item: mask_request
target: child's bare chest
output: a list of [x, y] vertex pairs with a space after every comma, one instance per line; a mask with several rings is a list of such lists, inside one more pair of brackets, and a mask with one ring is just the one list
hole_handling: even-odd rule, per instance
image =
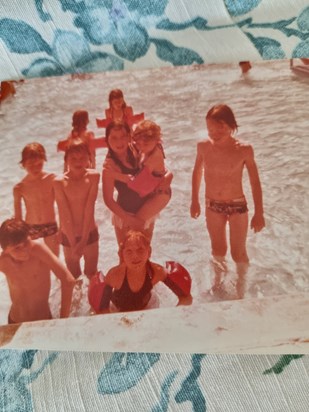
[[19, 288], [24, 288], [28, 289], [34, 285], [39, 285], [46, 282], [46, 276], [48, 272], [45, 265], [38, 259], [32, 259], [22, 262], [17, 262], [12, 260], [8, 263], [7, 270], [7, 275], [8, 281]]
[[243, 170], [245, 160], [242, 151], [237, 149], [231, 150], [218, 149], [214, 148], [214, 149], [207, 151], [204, 156], [204, 163], [205, 171], [212, 174], [221, 175], [229, 175], [240, 172]]
[[85, 179], [77, 180], [68, 180], [64, 182], [64, 190], [67, 197], [70, 201], [74, 201], [76, 202], [85, 200], [88, 196], [91, 185], [90, 179], [87, 177], [83, 178]]
[[29, 201], [33, 200], [41, 202], [46, 202], [47, 199], [53, 198], [53, 192], [52, 183], [51, 181], [47, 181], [37, 180], [39, 181], [31, 182], [23, 182], [22, 186], [21, 187], [21, 191], [22, 195], [27, 202], [27, 200]]

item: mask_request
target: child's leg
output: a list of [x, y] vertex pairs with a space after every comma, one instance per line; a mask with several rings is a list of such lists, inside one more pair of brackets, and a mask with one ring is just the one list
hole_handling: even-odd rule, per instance
[[98, 240], [96, 242], [89, 244], [91, 245], [86, 245], [84, 252], [84, 258], [85, 262], [84, 271], [85, 274], [88, 278], [89, 279], [97, 273], [98, 269], [99, 244]]
[[74, 257], [72, 257], [72, 251], [71, 247], [69, 247], [63, 246], [63, 250], [65, 259], [66, 265], [68, 269], [71, 273], [76, 279], [81, 275], [80, 259], [78, 259]]
[[244, 213], [236, 213], [230, 216], [229, 222], [230, 228], [230, 235], [231, 255], [236, 264], [236, 269], [238, 277], [236, 287], [238, 296], [240, 299], [243, 298], [245, 289], [245, 279], [247, 271], [248, 271], [249, 261], [246, 249], [246, 243], [248, 227], [248, 212]]
[[222, 274], [226, 272], [225, 256], [227, 251], [226, 228], [227, 217], [223, 214], [215, 212], [207, 208], [206, 211], [206, 219], [207, 229], [210, 237], [211, 243], [213, 260], [213, 264], [215, 272], [214, 289], [218, 289], [220, 287]]
[[161, 193], [159, 194], [155, 194], [149, 198], [136, 214], [136, 216], [144, 221], [146, 221], [157, 215], [158, 213], [164, 209], [170, 200], [171, 196], [170, 194]]
[[57, 232], [56, 234], [49, 236], [45, 237], [44, 240], [45, 243], [56, 256], [59, 257], [60, 248], [59, 243], [59, 238]]

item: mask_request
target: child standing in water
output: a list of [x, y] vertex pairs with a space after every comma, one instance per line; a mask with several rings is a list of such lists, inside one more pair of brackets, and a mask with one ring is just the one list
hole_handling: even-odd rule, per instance
[[25, 220], [29, 224], [30, 230], [30, 235], [32, 239], [43, 238], [45, 242], [55, 255], [59, 255], [58, 229], [55, 217], [55, 212], [54, 208], [55, 198], [53, 187], [53, 181], [56, 176], [52, 173], [48, 173], [43, 170], [44, 163], [47, 159], [44, 147], [39, 143], [34, 142], [25, 146], [22, 152], [22, 158], [20, 163], [27, 173], [26, 176], [13, 188], [14, 202], [15, 218], [20, 220], [23, 218], [22, 213], [22, 202], [24, 202], [26, 211]]
[[99, 233], [94, 219], [95, 205], [97, 197], [100, 173], [92, 169], [88, 169], [90, 155], [88, 147], [86, 143], [80, 140], [76, 140], [69, 145], [66, 150], [64, 159], [68, 166], [69, 170], [62, 175], [55, 178], [54, 183], [55, 194], [59, 212], [60, 222], [60, 242], [63, 246], [65, 260], [68, 268], [76, 279], [81, 275], [80, 259], [84, 256], [85, 264], [84, 273], [89, 279], [97, 272], [98, 256], [98, 247]]
[[265, 225], [263, 213], [262, 191], [252, 146], [240, 142], [233, 137], [234, 132], [239, 129], [233, 112], [227, 105], [221, 104], [211, 108], [206, 116], [206, 124], [210, 139], [197, 143], [197, 154], [192, 177], [192, 190], [191, 215], [195, 219], [200, 215], [201, 211], [199, 200], [199, 192], [203, 172], [206, 188], [206, 222], [211, 241], [213, 260], [214, 265], [217, 269], [213, 291], [220, 290], [221, 276], [226, 270], [225, 256], [227, 251], [226, 224], [229, 222], [231, 255], [236, 264], [238, 278], [236, 288], [239, 299], [244, 297], [245, 277], [249, 263], [246, 248], [246, 243], [248, 224], [248, 209], [242, 186], [242, 176], [244, 167], [248, 169], [255, 211], [250, 224], [255, 233], [261, 231]]
[[[87, 127], [89, 123], [89, 116], [88, 111], [84, 110], [78, 110], [73, 113], [72, 120], [72, 129], [66, 140], [67, 141], [62, 141], [58, 143], [58, 150], [66, 150], [70, 143], [76, 140], [82, 140], [88, 147], [90, 154], [90, 160], [89, 167], [95, 169], [96, 165], [95, 149], [92, 148], [91, 141], [95, 139], [94, 133], [92, 131], [88, 131]], [[67, 171], [67, 166], [65, 163], [64, 167], [64, 171]]]
[[69, 271], [51, 251], [44, 245], [31, 240], [30, 236], [29, 226], [24, 221], [15, 219], [8, 219], [0, 226], [0, 245], [3, 251], [0, 257], [0, 271], [5, 274], [8, 284], [12, 303], [8, 318], [8, 324], [50, 319], [52, 316], [49, 305], [50, 281], [50, 270], [61, 280], [61, 301], [60, 318], [68, 317], [70, 313], [72, 291], [76, 281]]

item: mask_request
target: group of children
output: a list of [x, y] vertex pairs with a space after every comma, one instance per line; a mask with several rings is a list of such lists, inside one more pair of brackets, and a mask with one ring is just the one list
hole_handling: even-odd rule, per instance
[[[91, 280], [98, 276], [99, 232], [95, 219], [95, 206], [101, 174], [95, 169], [95, 135], [86, 129], [90, 119], [86, 110], [79, 110], [73, 114], [72, 124], [73, 128], [61, 149], [64, 153], [64, 173], [60, 175], [44, 172], [44, 163], [47, 159], [44, 147], [39, 143], [30, 143], [23, 149], [20, 163], [27, 174], [14, 188], [14, 218], [6, 220], [0, 227], [0, 243], [2, 250], [0, 258], [0, 270], [6, 275], [12, 303], [7, 323], [18, 323], [52, 318], [48, 303], [50, 288], [50, 270], [61, 280], [62, 292], [60, 317], [69, 317], [73, 288], [82, 271]], [[230, 226], [231, 255], [236, 263], [239, 280], [237, 288], [240, 299], [244, 293], [244, 279], [249, 262], [246, 250], [246, 241], [248, 222], [248, 210], [242, 187], [242, 173], [244, 166], [248, 169], [256, 211], [250, 225], [258, 233], [264, 226], [262, 192], [252, 147], [241, 143], [233, 137], [238, 127], [232, 110], [226, 104], [213, 107], [207, 114], [206, 121], [209, 139], [197, 144], [197, 155], [192, 178], [192, 192], [191, 215], [195, 219], [200, 215], [199, 190], [203, 171], [206, 185], [206, 215], [207, 227], [211, 240], [213, 261], [217, 271], [213, 291], [221, 288], [221, 276], [226, 270], [225, 256], [227, 251], [226, 224]], [[126, 163], [133, 152], [137, 153], [138, 164], [134, 176], [126, 171], [109, 170], [102, 182], [108, 186], [108, 178], [127, 186], [139, 196], [152, 199], [154, 215], [165, 207], [171, 198], [170, 184], [162, 190], [156, 190], [168, 173], [165, 166], [160, 127], [150, 120], [142, 120], [135, 128], [126, 124], [134, 117], [132, 108], [128, 107], [120, 90], [113, 90], [109, 97], [110, 108], [105, 111], [108, 121], [106, 144], [109, 156], [117, 163], [122, 155]], [[151, 251], [151, 239], [143, 225], [137, 227], [132, 223], [138, 221], [134, 213], [123, 214], [122, 238], [116, 236], [119, 244], [119, 264], [110, 270], [104, 278], [101, 303], [97, 312], [106, 313], [113, 305], [119, 310], [135, 310], [145, 308], [150, 300], [152, 287], [160, 281], [164, 282], [179, 296], [179, 303], [187, 304], [193, 301], [189, 291], [182, 287], [182, 281], [188, 281], [188, 273], [170, 273], [163, 267], [150, 261]], [[63, 248], [65, 265], [58, 259], [60, 243]], [[55, 201], [58, 209], [60, 230], [57, 223], [54, 206]], [[81, 270], [80, 259], [84, 257], [84, 271]], [[22, 213], [24, 201], [26, 215]], [[46, 244], [37, 242], [40, 237]]]

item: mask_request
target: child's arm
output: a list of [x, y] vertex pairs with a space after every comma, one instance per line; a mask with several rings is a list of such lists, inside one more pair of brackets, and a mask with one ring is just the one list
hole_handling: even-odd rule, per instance
[[85, 246], [87, 242], [89, 235], [91, 225], [94, 219], [95, 207], [95, 203], [97, 198], [100, 175], [98, 172], [94, 172], [90, 173], [89, 171], [89, 177], [91, 182], [91, 186], [88, 195], [86, 203], [84, 207], [85, 213], [84, 211], [83, 227], [81, 239], [78, 243], [79, 252], [81, 255], [82, 250]]
[[251, 187], [253, 199], [254, 203], [255, 211], [254, 215], [251, 221], [251, 225], [250, 226], [254, 231], [256, 233], [262, 230], [265, 226], [265, 222], [263, 214], [263, 203], [262, 190], [258, 172], [257, 166], [254, 159], [254, 154], [252, 146], [245, 147], [247, 152], [246, 154], [245, 163], [248, 171]]
[[132, 176], [133, 175], [124, 174], [120, 172], [118, 172], [111, 170], [106, 170], [106, 173], [110, 175], [111, 178], [117, 181], [120, 181], [124, 183], [128, 183], [131, 180]]
[[48, 247], [43, 244], [38, 244], [38, 243], [33, 246], [34, 252], [41, 261], [43, 261], [56, 276], [61, 282], [61, 298], [60, 317], [64, 318], [69, 316], [70, 312], [73, 289], [76, 283], [76, 280], [65, 266], [61, 262], [50, 250]]
[[14, 204], [14, 215], [16, 219], [22, 220], [22, 201], [21, 188], [21, 184], [20, 183], [16, 185], [15, 185], [13, 190]]
[[59, 177], [54, 179], [53, 185], [55, 196], [56, 202], [58, 207], [60, 223], [61, 227], [68, 238], [69, 242], [71, 246], [75, 245], [76, 241], [75, 236], [73, 230], [73, 222], [69, 203], [64, 191], [63, 187], [63, 183], [64, 177]]
[[160, 149], [157, 148], [154, 152], [154, 153], [149, 156], [143, 163], [144, 166], [147, 166], [151, 173], [152, 172], [159, 172], [164, 173], [165, 171], [164, 157]]
[[151, 265], [153, 272], [152, 284], [154, 285], [160, 281], [166, 284], [175, 294], [178, 298], [178, 302], [177, 306], [182, 305], [189, 305], [191, 304], [193, 299], [191, 293], [187, 293], [181, 290], [181, 278], [179, 281], [179, 285], [177, 285], [177, 280], [176, 283], [174, 278], [172, 282], [169, 278], [169, 275], [166, 269], [160, 265], [155, 263], [151, 262]]
[[192, 178], [192, 190], [191, 205], [190, 209], [191, 217], [196, 218], [200, 215], [201, 211], [199, 200], [199, 192], [201, 183], [203, 168], [203, 158], [202, 154], [203, 142], [201, 142], [197, 144], [197, 154], [193, 171]]

